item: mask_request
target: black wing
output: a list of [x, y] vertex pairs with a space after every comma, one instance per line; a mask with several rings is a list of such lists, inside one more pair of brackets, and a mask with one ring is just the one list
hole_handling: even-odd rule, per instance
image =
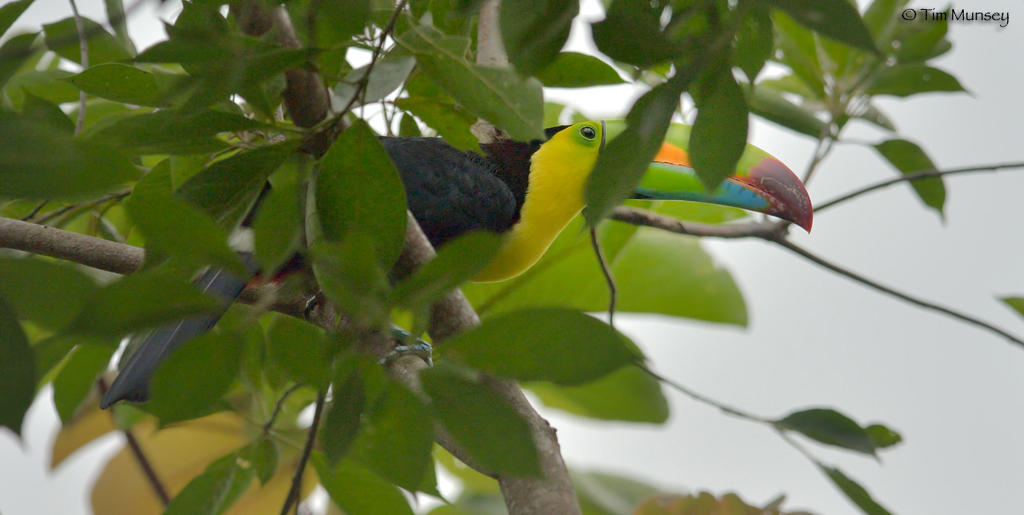
[[[204, 273], [196, 282], [196, 287], [221, 301], [219, 307], [208, 315], [189, 318], [154, 329], [142, 342], [110, 386], [100, 402], [100, 407], [105, 409], [114, 403], [123, 400], [134, 402], [145, 402], [148, 398], [150, 381], [159, 365], [175, 350], [193, 337], [204, 334], [211, 329], [245, 288], [247, 281], [229, 272], [219, 269], [211, 269]], [[243, 262], [252, 269], [256, 268], [251, 256], [242, 254]]]
[[438, 138], [394, 138], [384, 137], [380, 139], [400, 174], [406, 190], [408, 206], [432, 244], [436, 247], [470, 230], [484, 230], [501, 233], [511, 228], [516, 217], [516, 201], [509, 187], [495, 175], [492, 162], [477, 154], [459, 150]]

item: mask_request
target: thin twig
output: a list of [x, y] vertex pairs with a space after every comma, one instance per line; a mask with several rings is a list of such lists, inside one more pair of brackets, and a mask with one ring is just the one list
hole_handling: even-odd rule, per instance
[[[89, 55], [87, 38], [83, 20], [78, 10], [77, 5], [75, 0], [69, 0], [73, 14], [79, 40], [81, 66], [84, 70], [89, 68]], [[86, 91], [80, 91], [79, 105], [79, 109], [77, 121], [74, 133], [77, 137], [84, 127], [87, 97]]]
[[341, 123], [345, 116], [352, 108], [357, 100], [362, 97], [368, 83], [369, 77], [376, 63], [379, 58], [388, 37], [393, 30], [398, 19], [405, 7], [408, 0], [400, 0], [396, 6], [393, 14], [388, 23], [384, 28], [381, 34], [378, 42], [374, 49], [370, 62], [367, 66], [362, 76], [356, 84], [356, 90], [347, 104], [336, 117], [327, 130], [329, 132], [336, 129], [337, 124]]
[[809, 164], [802, 181], [805, 185], [809, 182], [813, 174], [817, 169], [820, 164], [830, 152], [832, 148], [834, 140], [828, 136], [828, 131], [829, 125], [825, 124], [821, 129], [814, 152], [814, 156], [812, 160]]
[[851, 279], [871, 288], [917, 306], [942, 313], [997, 334], [1018, 345], [1024, 347], [1024, 342], [1019, 338], [984, 321], [925, 300], [919, 299], [886, 286], [832, 263], [808, 251], [784, 238], [778, 238], [771, 241], [820, 266]]
[[282, 395], [278, 400], [270, 417], [263, 427], [263, 433], [269, 433], [282, 409], [284, 403], [291, 394], [298, 389], [301, 385], [300, 383], [296, 383], [282, 394]]
[[301, 494], [302, 481], [305, 469], [311, 454], [316, 437], [325, 401], [325, 396], [323, 391], [319, 392], [314, 410], [314, 417], [309, 432], [306, 443], [295, 473], [289, 493], [283, 506], [281, 511], [281, 515], [286, 515], [293, 504], [299, 503]]
[[20, 220], [27, 222], [31, 220], [35, 216], [49, 203], [49, 200], [43, 200]]
[[750, 421], [769, 425], [774, 427], [775, 423], [772, 420], [745, 412], [739, 409], [731, 407], [694, 391], [653, 371], [643, 364], [636, 364], [640, 369], [658, 381], [663, 383], [697, 401], [714, 407], [727, 414]]
[[610, 297], [608, 311], [609, 320], [608, 321], [610, 326], [614, 327], [614, 316], [616, 304], [617, 292], [615, 282], [605, 258], [603, 251], [600, 245], [595, 227], [590, 227], [591, 244], [605, 279], [609, 292]]
[[928, 178], [967, 173], [986, 172], [992, 172], [1004, 169], [1019, 168], [1024, 168], [1024, 162], [1017, 162], [992, 165], [977, 166], [946, 170], [925, 170], [906, 174], [896, 178], [884, 181], [864, 187], [814, 207], [815, 214], [839, 204], [880, 189], [903, 182], [920, 180]]
[[[125, 436], [130, 450], [142, 469], [146, 477], [154, 492], [165, 507], [170, 504], [170, 497], [157, 475], [155, 470], [129, 427], [129, 429], [122, 430]], [[97, 379], [97, 383], [101, 396], [106, 393], [108, 386], [102, 377]]]
[[[45, 224], [71, 211], [79, 209], [89, 209], [109, 201], [117, 201], [123, 199], [131, 194], [131, 190], [126, 190], [115, 193], [87, 202], [68, 205], [50, 212], [34, 222], [40, 224]], [[33, 220], [24, 220], [28, 222]]]

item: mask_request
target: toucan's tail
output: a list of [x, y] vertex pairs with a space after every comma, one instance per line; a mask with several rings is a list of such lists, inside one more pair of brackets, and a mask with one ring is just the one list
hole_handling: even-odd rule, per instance
[[[104, 409], [119, 401], [143, 402], [148, 400], [149, 385], [159, 365], [176, 349], [190, 339], [208, 332], [224, 314], [232, 302], [239, 296], [246, 286], [247, 281], [233, 273], [220, 269], [210, 269], [201, 275], [195, 285], [204, 292], [222, 301], [218, 309], [204, 316], [189, 318], [155, 329], [142, 342], [101, 399], [100, 407]], [[248, 267], [253, 268], [251, 255], [242, 253], [242, 260]]]

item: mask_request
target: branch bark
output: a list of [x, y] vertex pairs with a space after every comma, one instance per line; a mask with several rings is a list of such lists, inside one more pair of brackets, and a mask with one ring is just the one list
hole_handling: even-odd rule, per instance
[[132, 273], [142, 266], [144, 259], [144, 251], [140, 248], [19, 220], [0, 218], [0, 248], [13, 249], [63, 259], [113, 273], [124, 274]]
[[900, 183], [914, 181], [929, 178], [968, 173], [987, 172], [993, 172], [1005, 169], [1024, 168], [1024, 162], [1018, 162], [944, 170], [925, 170], [906, 174], [893, 179], [876, 183], [851, 192], [832, 200], [825, 202], [814, 208], [815, 214], [868, 193]]

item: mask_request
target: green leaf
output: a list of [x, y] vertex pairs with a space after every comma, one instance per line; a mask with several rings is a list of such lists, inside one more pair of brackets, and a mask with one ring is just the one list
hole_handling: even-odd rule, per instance
[[901, 19], [900, 13], [910, 0], [873, 0], [864, 13], [863, 18], [865, 25], [869, 30], [878, 48], [885, 53], [891, 52], [895, 34], [899, 25], [906, 25], [905, 20]]
[[172, 198], [169, 160], [164, 159], [135, 185], [130, 201], [127, 206], [129, 214], [136, 226], [146, 238], [146, 246], [161, 253], [180, 257], [195, 265], [215, 264], [245, 276], [245, 270], [234, 251], [229, 248], [225, 231], [219, 227], [213, 219], [189, 205]]
[[53, 383], [54, 393], [54, 403], [61, 421], [65, 425], [70, 423], [79, 407], [96, 385], [96, 378], [105, 371], [112, 355], [118, 347], [109, 345], [79, 345], [71, 352]]
[[412, 275], [398, 284], [393, 293], [396, 304], [407, 307], [414, 311], [427, 308], [450, 291], [471, 278], [491, 261], [501, 248], [504, 240], [499, 235], [483, 232], [471, 232], [446, 243], [438, 252], [437, 257], [424, 265]]
[[[728, 272], [718, 267], [696, 239], [683, 237], [645, 228], [639, 230], [625, 243], [614, 244], [603, 236], [600, 244], [609, 257], [617, 246], [622, 248], [612, 260], [612, 274], [617, 280], [618, 312], [656, 313], [745, 326], [748, 316], [742, 295]], [[607, 287], [588, 240], [582, 233], [582, 219], [577, 219], [566, 228], [542, 259], [521, 277], [498, 283], [471, 283], [463, 286], [463, 291], [478, 309], [484, 303], [493, 303], [488, 313], [499, 313], [538, 305], [571, 307], [584, 311], [604, 311], [608, 305]], [[604, 225], [625, 226], [616, 221]]]
[[382, 327], [389, 316], [392, 308], [389, 297], [389, 285], [386, 275], [376, 259], [374, 242], [362, 232], [357, 231], [348, 236], [343, 245], [330, 242], [319, 242], [310, 247], [313, 269], [318, 284], [326, 295], [338, 305], [344, 307], [345, 313], [356, 327], [367, 328]]
[[198, 476], [188, 483], [184, 489], [176, 495], [165, 511], [165, 515], [218, 515], [226, 511], [248, 490], [255, 475], [253, 467], [243, 467], [239, 462], [237, 453], [232, 453], [213, 462]]
[[11, 306], [21, 318], [30, 320], [49, 330], [60, 330], [73, 320], [90, 296], [96, 293], [97, 288], [89, 278], [77, 269], [41, 259], [0, 259], [0, 294], [7, 298]]
[[876, 75], [865, 91], [868, 95], [891, 95], [901, 97], [905, 97], [921, 93], [934, 92], [957, 92], [966, 91], [955, 77], [942, 70], [928, 66], [922, 63], [910, 63], [883, 68]]
[[880, 449], [890, 447], [902, 442], [902, 436], [897, 432], [881, 424], [873, 424], [864, 428], [866, 432], [871, 439], [876, 449]]
[[837, 468], [824, 466], [818, 463], [819, 467], [848, 498], [864, 511], [868, 515], [891, 515], [891, 513], [876, 502], [864, 488]]
[[31, 47], [39, 35], [38, 33], [32, 33], [15, 36], [11, 38], [0, 47], [0, 87], [3, 87], [28, 60], [32, 55]]
[[315, 19], [310, 19], [311, 24], [315, 22], [316, 32], [316, 43], [325, 47], [330, 47], [346, 43], [352, 36], [362, 33], [371, 13], [369, 0], [313, 0], [308, 8], [311, 16], [315, 14]]
[[[884, 158], [905, 175], [913, 172], [938, 169], [933, 162], [919, 146], [911, 142], [900, 139], [892, 139], [873, 146]], [[926, 206], [933, 208], [942, 216], [946, 192], [943, 181], [941, 177], [930, 177], [911, 181], [911, 185]]]
[[24, 94], [24, 100], [22, 104], [22, 115], [23, 119], [43, 125], [69, 136], [74, 134], [75, 126], [69, 117], [57, 105], [47, 101], [26, 91]]
[[444, 355], [468, 366], [493, 373], [498, 376], [524, 381], [547, 381], [564, 385], [578, 385], [597, 379], [638, 360], [638, 356], [627, 347], [626, 338], [605, 323], [577, 311], [559, 308], [536, 308], [519, 311], [485, 320], [482, 325], [458, 335], [445, 343]]
[[279, 144], [264, 146], [251, 150], [239, 152], [227, 158], [214, 163], [186, 181], [174, 192], [174, 196], [203, 211], [216, 219], [224, 229], [231, 230], [244, 217], [265, 185], [268, 177], [285, 163], [288, 158], [295, 154], [295, 145], [291, 141]]
[[715, 72], [711, 72], [698, 86], [699, 92], [694, 98], [698, 113], [691, 132], [689, 150], [691, 161], [698, 176], [709, 192], [716, 187], [726, 178], [735, 173], [737, 163], [745, 149], [749, 122], [748, 109], [742, 90], [733, 77], [729, 67], [721, 67]]
[[1003, 297], [999, 299], [1001, 300], [1011, 308], [1018, 312], [1022, 316], [1024, 316], [1024, 297]]
[[543, 112], [542, 87], [535, 79], [521, 79], [512, 68], [504, 67], [479, 66], [468, 63], [455, 48], [466, 43], [465, 39], [446, 36], [429, 27], [419, 26], [413, 28], [398, 38], [398, 42], [415, 55], [423, 71], [463, 107], [507, 132], [514, 140], [525, 141], [544, 138], [541, 123]]
[[385, 149], [368, 125], [362, 121], [358, 121], [341, 134], [321, 161], [316, 186], [316, 206], [325, 238], [334, 242], [342, 242], [354, 231], [371, 238], [378, 263], [385, 269], [390, 269], [402, 251], [407, 222], [404, 186]]
[[766, 0], [772, 5], [784, 11], [805, 26], [823, 35], [853, 47], [859, 48], [874, 53], [878, 53], [871, 35], [855, 6], [846, 0]]
[[434, 439], [434, 424], [427, 406], [408, 389], [390, 380], [370, 412], [363, 429], [355, 443], [352, 453], [354, 460], [364, 465], [381, 477], [411, 492], [424, 491], [423, 483], [428, 477], [437, 483], [429, 472], [434, 466], [432, 451]]
[[[94, 66], [105, 63], [129, 60], [131, 56], [114, 35], [110, 34], [103, 26], [88, 18], [82, 17], [83, 29], [87, 35], [89, 65]], [[82, 65], [79, 38], [74, 17], [69, 17], [54, 23], [43, 25], [47, 47], [61, 57]]]
[[31, 6], [34, 0], [17, 0], [0, 7], [0, 36], [3, 36], [7, 31], [26, 9]]
[[11, 198], [50, 199], [74, 198], [92, 193], [100, 192], [138, 177], [138, 172], [118, 150], [100, 142], [72, 139], [70, 135], [33, 121], [4, 116], [0, 121], [0, 196]]
[[660, 63], [673, 60], [685, 55], [685, 48], [671, 39], [663, 32], [660, 20], [662, 10], [644, 2], [632, 1], [615, 1], [607, 9], [605, 19], [592, 24], [593, 40], [601, 52], [615, 60], [625, 62], [643, 68], [648, 68]]
[[662, 424], [669, 418], [669, 407], [659, 382], [637, 367], [623, 367], [600, 379], [578, 386], [560, 386], [544, 382], [529, 383], [523, 386], [537, 396], [545, 406], [562, 410], [572, 414], [593, 419]]
[[0, 296], [0, 388], [4, 392], [0, 397], [0, 426], [8, 428], [20, 437], [25, 414], [31, 405], [34, 397], [36, 381], [35, 374], [36, 370], [33, 352], [12, 308], [7, 304], [4, 298]]
[[[415, 58], [402, 51], [387, 54], [375, 63], [367, 80], [365, 88], [361, 90], [359, 98], [352, 104], [353, 107], [376, 102], [386, 97], [400, 87], [409, 76], [415, 66], [416, 62]], [[334, 88], [333, 104], [339, 111], [350, 103], [357, 91], [357, 86], [364, 76], [368, 65], [350, 71]]]
[[747, 87], [744, 90], [751, 113], [795, 131], [815, 138], [819, 137], [825, 124], [811, 112], [789, 101], [778, 92], [773, 89], [758, 85], [754, 87], [752, 94]]
[[773, 423], [777, 426], [799, 432], [810, 438], [820, 442], [866, 454], [874, 455], [876, 447], [874, 442], [865, 430], [855, 422], [837, 411], [830, 409], [815, 408], [792, 413]]
[[946, 36], [948, 29], [948, 15], [940, 20], [930, 20], [926, 22], [908, 23], [900, 23], [898, 28], [900, 33], [899, 45], [895, 52], [898, 60], [902, 63], [919, 62], [934, 58], [937, 50], [941, 49], [943, 45], [950, 44]]
[[257, 477], [260, 481], [261, 485], [265, 485], [274, 475], [278, 469], [279, 454], [276, 442], [272, 436], [265, 434], [255, 440], [246, 448], [241, 453], [242, 457], [252, 463]]
[[85, 334], [120, 337], [135, 331], [152, 328], [163, 323], [209, 312], [217, 307], [217, 301], [201, 292], [192, 285], [174, 280], [169, 277], [150, 272], [142, 272], [129, 275], [100, 289], [85, 301], [80, 312], [70, 327], [72, 331]]
[[580, 88], [597, 86], [621, 84], [626, 82], [619, 75], [615, 69], [598, 58], [593, 56], [574, 52], [562, 52], [557, 55], [552, 62], [536, 73], [536, 77], [547, 87], [570, 88]]
[[435, 366], [422, 371], [421, 378], [425, 392], [431, 397], [433, 413], [463, 450], [484, 469], [497, 474], [524, 477], [536, 477], [540, 475], [537, 453], [527, 422], [498, 394], [478, 377], [469, 377], [461, 371], [448, 367]]
[[670, 315], [747, 326], [748, 315], [742, 294], [728, 271], [720, 268], [695, 238], [684, 238], [654, 229], [641, 228], [620, 253], [613, 266], [612, 275], [616, 278], [620, 310], [625, 311], [647, 313], [661, 313]]
[[157, 370], [152, 381], [150, 399], [146, 406], [147, 410], [157, 416], [164, 425], [200, 417], [216, 411], [223, 394], [227, 392], [239, 371], [245, 349], [245, 341], [233, 332], [224, 331], [217, 333], [209, 333], [193, 338], [171, 354]]
[[129, 36], [127, 26], [127, 17], [122, 0], [104, 0], [104, 3], [107, 16], [108, 22], [114, 30], [120, 44], [132, 54], [135, 53], [134, 45]]
[[295, 255], [302, 243], [302, 196], [300, 190], [301, 173], [286, 166], [270, 178], [272, 188], [260, 205], [252, 227], [254, 232], [256, 257], [263, 275], [272, 276]]
[[399, 137], [421, 137], [422, 133], [413, 115], [407, 113], [402, 116], [399, 126]]
[[337, 467], [331, 468], [322, 454], [314, 451], [311, 459], [322, 485], [326, 490], [332, 501], [346, 513], [354, 515], [367, 514], [413, 515], [413, 512], [400, 490], [389, 482], [380, 478], [361, 465], [351, 460], [344, 460]]
[[318, 432], [322, 452], [332, 468], [336, 466], [347, 454], [359, 431], [361, 418], [366, 408], [366, 394], [358, 367], [345, 374], [335, 378], [333, 385], [333, 399], [324, 416], [324, 429]]
[[469, 129], [476, 121], [475, 117], [454, 105], [437, 100], [415, 97], [395, 99], [395, 105], [419, 118], [429, 127], [435, 130], [445, 141], [459, 149], [479, 152], [479, 142]]
[[593, 226], [610, 212], [613, 208], [631, 195], [634, 188], [661, 147], [663, 139], [679, 101], [679, 97], [686, 84], [681, 74], [673, 79], [656, 87], [636, 101], [627, 117], [628, 127], [615, 138], [610, 140], [599, 155], [593, 171], [589, 176], [585, 193], [586, 207], [584, 215], [589, 225]]
[[505, 47], [510, 62], [524, 75], [533, 75], [555, 60], [568, 38], [573, 20], [579, 12], [579, 2], [575, 0], [506, 0], [500, 7], [500, 25]]
[[776, 31], [778, 49], [782, 51], [781, 63], [790, 67], [803, 84], [811, 94], [809, 98], [824, 99], [826, 95], [823, 80], [823, 73], [818, 60], [818, 47], [813, 33], [802, 26], [791, 17], [780, 11], [774, 11], [773, 20]]
[[86, 93], [114, 101], [144, 106], [160, 107], [163, 103], [162, 97], [153, 74], [128, 65], [110, 63], [93, 66], [76, 75], [64, 79]]
[[862, 119], [887, 130], [895, 132], [896, 128], [888, 116], [871, 103], [869, 103], [864, 106], [864, 111], [855, 115], [856, 118]]
[[734, 48], [733, 62], [743, 70], [749, 83], [753, 84], [756, 77], [762, 69], [767, 59], [771, 57], [773, 46], [772, 22], [768, 7], [758, 4], [754, 4], [744, 14], [741, 27], [737, 33]]
[[270, 356], [293, 380], [318, 388], [324, 388], [330, 380], [331, 370], [331, 360], [324, 331], [318, 327], [297, 318], [275, 314], [266, 329], [266, 340]]
[[228, 145], [215, 137], [220, 133], [251, 130], [266, 127], [262, 123], [237, 115], [215, 110], [206, 110], [191, 114], [185, 114], [172, 110], [162, 110], [157, 112], [125, 118], [100, 133], [101, 137], [114, 139], [119, 146], [126, 147], [141, 155], [168, 154], [205, 154], [225, 149]]

